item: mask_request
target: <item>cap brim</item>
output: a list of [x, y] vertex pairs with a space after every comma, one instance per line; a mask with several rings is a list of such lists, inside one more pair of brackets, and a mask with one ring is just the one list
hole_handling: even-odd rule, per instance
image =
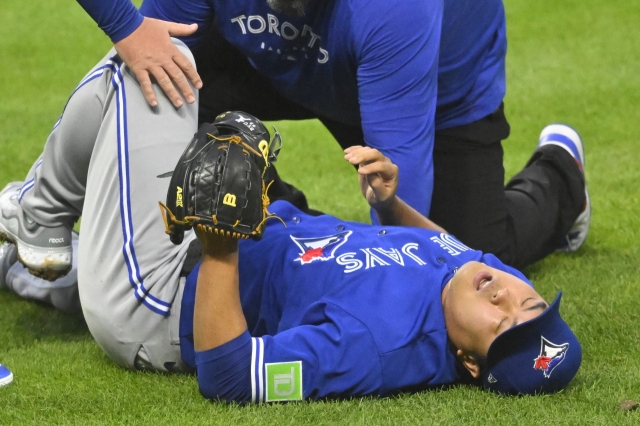
[[485, 388], [501, 394], [524, 394], [553, 393], [563, 388], [572, 380], [580, 366], [582, 358], [581, 346], [575, 335], [559, 314], [559, 310], [562, 293], [559, 293], [553, 303], [539, 316], [510, 329], [498, 336], [491, 345], [487, 354], [487, 365], [481, 376]]
[[559, 310], [562, 293], [560, 291], [552, 303], [542, 314], [535, 318], [517, 325], [507, 330], [501, 334], [493, 341], [488, 350], [487, 357], [488, 367], [497, 362], [500, 358], [500, 348], [505, 344], [503, 343], [512, 340], [512, 336], [521, 334], [529, 329], [535, 329], [541, 324], [546, 322], [548, 318], [559, 314]]

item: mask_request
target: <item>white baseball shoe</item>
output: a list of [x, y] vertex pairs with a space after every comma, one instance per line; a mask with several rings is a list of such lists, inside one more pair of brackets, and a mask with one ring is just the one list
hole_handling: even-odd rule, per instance
[[71, 228], [66, 226], [52, 227], [45, 227], [33, 221], [25, 215], [19, 203], [19, 198], [22, 182], [11, 182], [0, 193], [0, 238], [8, 240], [16, 245], [18, 253], [18, 260], [27, 267], [32, 274], [41, 278], [51, 281], [67, 274], [71, 268], [72, 256], [72, 245]]
[[[562, 124], [552, 124], [547, 126], [542, 130], [539, 141], [538, 147], [549, 145], [556, 145], [566, 150], [575, 160], [584, 176], [585, 159], [583, 143], [578, 133], [572, 127]], [[591, 211], [591, 206], [590, 199], [587, 187], [585, 182], [585, 193], [586, 199], [580, 214], [569, 231], [565, 236], [562, 243], [556, 250], [559, 252], [575, 252], [584, 244], [590, 227]]]

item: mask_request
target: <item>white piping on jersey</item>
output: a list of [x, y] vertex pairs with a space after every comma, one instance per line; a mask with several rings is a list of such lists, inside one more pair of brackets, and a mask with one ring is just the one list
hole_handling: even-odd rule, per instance
[[264, 342], [262, 338], [258, 337], [259, 338], [252, 338], [251, 372], [251, 384], [252, 396], [251, 403], [257, 403], [264, 402], [264, 380], [263, 376], [264, 366]]

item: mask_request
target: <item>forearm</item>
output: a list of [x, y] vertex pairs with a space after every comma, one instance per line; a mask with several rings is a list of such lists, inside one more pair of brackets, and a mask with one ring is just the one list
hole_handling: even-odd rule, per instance
[[208, 246], [204, 243], [203, 256], [198, 278], [194, 311], [194, 343], [196, 351], [205, 351], [226, 343], [239, 336], [248, 329], [241, 305], [239, 290], [238, 255], [237, 241], [228, 241], [226, 245], [212, 244]]
[[428, 229], [446, 233], [446, 231], [410, 206], [397, 196], [394, 196], [383, 205], [377, 206], [374, 209], [381, 225], [402, 226], [408, 226]]

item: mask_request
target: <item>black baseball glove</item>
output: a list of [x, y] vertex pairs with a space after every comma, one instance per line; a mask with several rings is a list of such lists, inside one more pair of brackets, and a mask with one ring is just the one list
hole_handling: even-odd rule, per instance
[[185, 231], [196, 227], [203, 231], [224, 235], [232, 238], [259, 239], [263, 236], [265, 221], [271, 216], [268, 211], [269, 199], [267, 195], [268, 186], [263, 180], [267, 169], [276, 159], [281, 146], [281, 140], [276, 128], [274, 138], [269, 142], [270, 136], [268, 130], [257, 118], [243, 112], [228, 112], [217, 116], [213, 123], [204, 123], [190, 142], [174, 169], [167, 195], [166, 204], [159, 202], [167, 233], [174, 244], [181, 244]]

